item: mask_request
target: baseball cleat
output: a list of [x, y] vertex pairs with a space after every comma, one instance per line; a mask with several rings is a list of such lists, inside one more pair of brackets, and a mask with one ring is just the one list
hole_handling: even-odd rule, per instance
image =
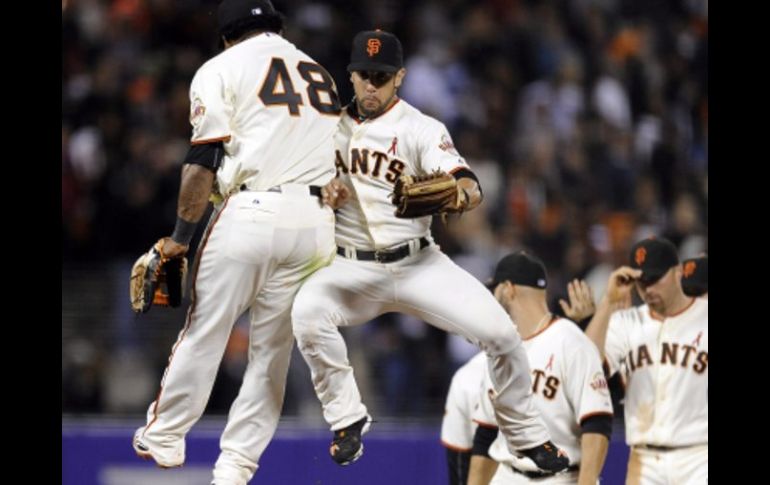
[[362, 456], [364, 448], [360, 437], [369, 430], [371, 421], [369, 415], [365, 417], [345, 428], [335, 431], [334, 438], [330, 448], [330, 455], [335, 462], [342, 466], [346, 466], [356, 461]]

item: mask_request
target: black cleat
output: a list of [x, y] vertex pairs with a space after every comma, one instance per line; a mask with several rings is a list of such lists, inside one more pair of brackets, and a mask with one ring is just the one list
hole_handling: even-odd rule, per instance
[[334, 432], [334, 438], [330, 448], [330, 453], [333, 460], [341, 466], [345, 466], [355, 462], [362, 456], [364, 448], [361, 439], [361, 435], [366, 433], [369, 429], [370, 425], [370, 420], [369, 415], [343, 429]]
[[532, 460], [541, 471], [549, 473], [555, 473], [563, 470], [567, 468], [569, 464], [569, 459], [564, 452], [554, 445], [550, 440], [538, 446], [527, 450], [518, 450], [523, 455]]

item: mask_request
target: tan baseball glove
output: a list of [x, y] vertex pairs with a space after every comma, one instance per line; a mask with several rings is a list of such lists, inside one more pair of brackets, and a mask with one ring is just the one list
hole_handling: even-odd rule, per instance
[[445, 172], [436, 172], [423, 176], [401, 175], [396, 182], [391, 202], [396, 206], [395, 215], [400, 218], [414, 218], [437, 214], [456, 213], [463, 212], [468, 205], [469, 198], [467, 193], [457, 185], [457, 181], [452, 175]]
[[130, 296], [132, 308], [136, 313], [146, 313], [153, 304], [164, 306], [178, 307], [181, 303], [184, 293], [187, 269], [187, 257], [166, 258], [163, 254], [163, 246], [164, 240], [160, 239], [149, 251], [138, 258], [132, 269], [130, 284]]

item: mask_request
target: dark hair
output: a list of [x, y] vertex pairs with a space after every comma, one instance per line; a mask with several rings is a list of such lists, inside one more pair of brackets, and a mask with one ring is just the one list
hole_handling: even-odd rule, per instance
[[268, 31], [276, 33], [280, 33], [283, 28], [284, 19], [283, 15], [279, 13], [273, 14], [265, 14], [249, 18], [244, 18], [230, 23], [220, 30], [220, 35], [224, 37], [228, 42], [234, 42], [240, 40], [245, 36], [254, 32], [261, 31]]

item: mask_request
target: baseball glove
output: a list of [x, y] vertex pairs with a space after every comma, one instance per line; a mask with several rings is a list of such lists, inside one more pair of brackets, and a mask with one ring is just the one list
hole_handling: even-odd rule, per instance
[[146, 253], [139, 257], [132, 269], [130, 284], [130, 296], [132, 308], [135, 313], [146, 313], [153, 304], [164, 306], [178, 307], [182, 300], [187, 269], [187, 257], [166, 258], [163, 254], [163, 239], [161, 239]]
[[468, 195], [463, 189], [459, 187], [455, 178], [447, 173], [441, 171], [421, 176], [401, 175], [396, 182], [391, 202], [396, 206], [395, 215], [400, 218], [416, 218], [430, 215], [462, 212], [468, 205]]

